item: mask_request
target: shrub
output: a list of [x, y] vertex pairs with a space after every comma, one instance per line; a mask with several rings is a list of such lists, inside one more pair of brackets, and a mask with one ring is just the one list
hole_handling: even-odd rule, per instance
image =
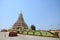
[[34, 25], [31, 25], [31, 29], [33, 30], [37, 30], [36, 29]]
[[17, 32], [9, 32], [9, 37], [13, 37], [17, 36]]

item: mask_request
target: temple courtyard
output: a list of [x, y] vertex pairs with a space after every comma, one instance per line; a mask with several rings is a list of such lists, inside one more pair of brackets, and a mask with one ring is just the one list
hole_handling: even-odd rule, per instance
[[60, 38], [58, 38], [46, 37], [34, 36], [26, 35], [18, 34], [18, 36], [16, 37], [10, 37], [8, 36], [9, 32], [0, 32], [0, 40], [60, 40]]

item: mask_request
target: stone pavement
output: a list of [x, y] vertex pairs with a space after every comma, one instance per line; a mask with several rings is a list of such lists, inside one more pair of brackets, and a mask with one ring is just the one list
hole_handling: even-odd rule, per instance
[[60, 38], [56, 38], [46, 37], [35, 36], [25, 35], [18, 34], [18, 36], [16, 37], [10, 37], [8, 36], [8, 32], [0, 32], [0, 40], [60, 40]]

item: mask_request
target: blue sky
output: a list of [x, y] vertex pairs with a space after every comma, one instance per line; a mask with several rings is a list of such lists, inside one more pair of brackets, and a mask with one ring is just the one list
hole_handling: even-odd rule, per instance
[[60, 29], [60, 0], [0, 0], [0, 29], [6, 28], [7, 29], [11, 27], [12, 27], [12, 26], [16, 21], [17, 20], [20, 13], [21, 10], [23, 14], [23, 16], [25, 21], [29, 27], [33, 24], [36, 26], [36, 29], [43, 30], [57, 29]]

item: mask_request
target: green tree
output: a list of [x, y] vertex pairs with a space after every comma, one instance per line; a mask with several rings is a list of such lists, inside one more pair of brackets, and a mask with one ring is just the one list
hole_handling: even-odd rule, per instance
[[34, 30], [36, 30], [36, 27], [33, 25], [31, 25], [31, 29]]

